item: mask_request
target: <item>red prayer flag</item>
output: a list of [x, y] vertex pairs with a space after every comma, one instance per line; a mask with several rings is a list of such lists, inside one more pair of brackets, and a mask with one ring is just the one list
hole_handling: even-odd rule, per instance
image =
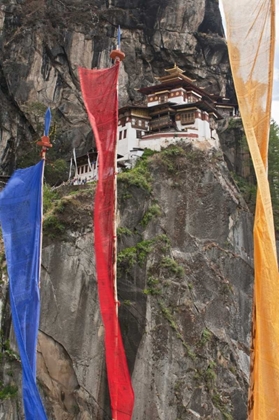
[[108, 69], [94, 70], [79, 68], [79, 73], [82, 93], [91, 126], [93, 130], [99, 157], [98, 182], [95, 198], [94, 217], [94, 229], [96, 264], [98, 288], [101, 312], [105, 329], [105, 342], [107, 371], [112, 413], [113, 420], [131, 420], [134, 403], [134, 395], [129, 372], [116, 310], [116, 302], [114, 292], [114, 243], [115, 239], [114, 234], [115, 200], [115, 156], [118, 120], [118, 107], [117, 84], [119, 69], [119, 62], [112, 67]]

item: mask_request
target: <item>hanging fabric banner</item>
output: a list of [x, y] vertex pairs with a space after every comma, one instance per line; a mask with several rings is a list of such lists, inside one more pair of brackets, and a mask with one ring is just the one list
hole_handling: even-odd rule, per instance
[[16, 171], [12, 176], [4, 190], [0, 194], [0, 220], [2, 228], [8, 270], [10, 299], [13, 325], [22, 364], [22, 378], [24, 408], [26, 420], [47, 420], [46, 414], [36, 384], [36, 352], [40, 307], [39, 284], [41, 256], [42, 201], [42, 181], [44, 161], [40, 161], [36, 166]]
[[49, 107], [48, 106], [46, 113], [45, 112], [44, 129], [44, 136], [49, 136], [49, 132], [51, 123], [51, 111]]
[[254, 254], [255, 274], [253, 324], [251, 359], [251, 370], [248, 409], [248, 420], [279, 420], [278, 390], [279, 386], [279, 312], [278, 308], [279, 296], [279, 281], [272, 209], [267, 173], [267, 161], [274, 60], [275, 28], [274, 18], [275, 14], [275, 0], [242, 0], [238, 2], [230, 0], [222, 0], [226, 19], [227, 39], [231, 66], [242, 119], [257, 179], [258, 188], [254, 230]]
[[117, 84], [119, 69], [119, 62], [110, 68], [102, 70], [91, 70], [80, 68], [79, 73], [83, 97], [90, 123], [94, 133], [98, 154], [99, 167], [97, 188], [95, 197], [94, 216], [94, 230], [97, 276], [100, 305], [105, 331], [106, 362], [113, 420], [131, 420], [134, 402], [134, 396], [119, 325], [116, 308], [117, 304], [114, 294], [114, 239], [115, 191], [115, 156], [118, 120]]

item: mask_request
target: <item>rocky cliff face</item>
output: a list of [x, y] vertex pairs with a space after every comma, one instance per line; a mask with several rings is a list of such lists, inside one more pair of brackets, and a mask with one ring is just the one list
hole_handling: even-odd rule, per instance
[[[136, 396], [133, 420], [246, 419], [246, 398], [249, 369], [249, 342], [252, 284], [251, 216], [230, 176], [221, 151], [200, 151], [185, 145], [178, 145], [144, 160], [133, 171], [119, 175], [118, 281], [121, 325]], [[233, 97], [233, 90], [218, 6], [216, 0], [176, 1], [156, 0], [91, 0], [87, 2], [76, 0], [2, 0], [0, 11], [0, 99], [3, 106], [0, 117], [0, 174], [9, 174], [19, 165], [25, 165], [37, 159], [36, 140], [41, 136], [45, 106], [52, 106], [54, 121], [51, 136], [54, 143], [54, 157], [69, 157], [74, 146], [80, 153], [92, 144], [92, 135], [82, 103], [77, 75], [77, 66], [102, 67], [110, 65], [109, 53], [115, 44], [116, 28], [119, 23], [122, 29], [122, 49], [127, 54], [120, 75], [120, 104], [142, 100], [137, 88], [154, 83], [159, 75], [175, 63], [210, 91]], [[41, 286], [42, 306], [38, 351], [38, 381], [49, 419], [62, 420], [111, 419], [106, 380], [103, 341], [104, 332], [99, 311], [94, 262], [92, 227], [92, 189], [73, 187], [54, 200], [52, 218], [46, 218], [45, 223]], [[23, 419], [20, 389], [20, 366], [12, 333], [7, 292], [7, 279], [4, 260], [1, 256], [1, 323], [0, 418], [7, 420]], [[221, 138], [227, 161], [235, 168], [237, 152], [224, 131]]]
[[[120, 297], [131, 300], [131, 306], [122, 308], [122, 314], [130, 311], [141, 327], [138, 334], [139, 347], [135, 350], [135, 361], [133, 375], [137, 398], [134, 419], [150, 418], [155, 419], [220, 419], [225, 418], [246, 419], [245, 399], [249, 367], [249, 324], [238, 322], [243, 317], [249, 320], [252, 278], [251, 255], [251, 220], [245, 205], [229, 179], [224, 163], [218, 154], [212, 155], [191, 150], [170, 148], [153, 158], [150, 164], [152, 191], [151, 195], [142, 199], [137, 190], [132, 190], [132, 197], [128, 198], [128, 203], [136, 206], [134, 211], [124, 211], [121, 223], [131, 231], [137, 233], [137, 237], [126, 236], [122, 243], [123, 249], [120, 253]], [[138, 260], [136, 267], [130, 264], [130, 250], [135, 247]], [[142, 288], [146, 298], [145, 314], [141, 314], [144, 304], [137, 304]], [[158, 206], [159, 215], [144, 226], [147, 215], [154, 214], [154, 206]], [[141, 253], [144, 246], [148, 255], [146, 265], [141, 263]], [[130, 329], [127, 323], [127, 341], [134, 343], [129, 336]], [[123, 202], [122, 209], [127, 206]], [[140, 205], [146, 203], [144, 208]]]
[[[121, 326], [136, 397], [133, 420], [154, 419], [168, 420], [185, 419], [246, 419], [246, 398], [249, 370], [249, 337], [253, 272], [251, 256], [251, 218], [246, 206], [228, 175], [225, 163], [219, 152], [203, 152], [181, 144], [154, 155], [130, 172], [119, 175], [118, 282]], [[99, 311], [94, 265], [91, 220], [92, 190], [87, 189], [66, 194], [57, 204], [51, 224], [46, 220], [43, 254], [41, 287], [42, 307], [38, 354], [38, 380], [46, 408], [50, 419], [111, 419], [107, 394], [103, 343], [104, 333]], [[21, 419], [19, 400], [7, 399], [0, 406], [0, 412], [5, 413], [4, 419]], [[18, 361], [9, 359], [10, 378], [4, 368], [3, 381], [12, 385], [18, 381], [19, 370]]]
[[63, 0], [59, 1], [47, 0], [2, 0], [0, 11], [0, 99], [3, 106], [0, 121], [0, 169], [3, 174], [10, 174], [16, 166], [28, 164], [37, 157], [35, 143], [42, 134], [43, 116], [46, 106], [51, 106], [54, 117], [54, 124], [52, 134], [56, 156], [69, 157], [74, 146], [78, 152], [86, 149], [93, 141], [81, 98], [77, 70], [78, 66], [93, 67], [105, 67], [110, 65], [109, 52], [115, 47], [117, 26], [120, 23], [122, 30], [122, 50], [127, 54], [120, 75], [120, 105], [144, 99], [136, 88], [156, 83], [156, 76], [164, 75], [164, 68], [169, 68], [175, 63], [185, 71], [187, 75], [196, 79], [198, 84], [215, 93], [233, 95], [226, 45], [224, 40], [218, 4], [215, 0], [176, 0], [172, 2], [159, 0], [91, 0], [87, 2], [76, 0]]

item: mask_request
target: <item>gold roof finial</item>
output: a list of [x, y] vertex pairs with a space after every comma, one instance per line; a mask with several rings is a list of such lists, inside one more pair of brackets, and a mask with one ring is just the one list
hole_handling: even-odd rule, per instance
[[179, 75], [184, 73], [184, 71], [178, 67], [176, 63], [174, 63], [174, 67], [173, 67], [169, 69], [165, 69], [165, 73], [166, 72], [172, 75]]

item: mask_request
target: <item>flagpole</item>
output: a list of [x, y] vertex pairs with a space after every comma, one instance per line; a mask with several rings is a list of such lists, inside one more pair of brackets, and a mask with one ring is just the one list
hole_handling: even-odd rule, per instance
[[[116, 340], [118, 343], [118, 330], [119, 326], [118, 319], [118, 307], [119, 305], [117, 289], [117, 152], [118, 132], [118, 128], [116, 131], [116, 142], [114, 164], [114, 185], [115, 195], [114, 212], [113, 235], [113, 251], [114, 257], [113, 261], [114, 261], [113, 267], [114, 289], [114, 295], [116, 318], [117, 325], [115, 326]], [[114, 61], [114, 64], [121, 61], [125, 58], [125, 54], [120, 50], [120, 39], [121, 35], [120, 30], [120, 26], [118, 26], [117, 39], [117, 45], [116, 50], [111, 51], [110, 56]], [[113, 420], [118, 420], [118, 413], [116, 409], [113, 415]], [[117, 93], [117, 105], [118, 103], [118, 98], [119, 84], [117, 79], [117, 87], [116, 85]], [[118, 107], [117, 109], [117, 116], [118, 114]], [[118, 400], [118, 393], [117, 398]]]
[[41, 159], [45, 161], [46, 157], [46, 153], [48, 149], [52, 147], [52, 144], [50, 143], [49, 132], [51, 121], [51, 112], [50, 108], [47, 108], [47, 110], [45, 114], [44, 129], [44, 134], [41, 138], [41, 140], [37, 142], [37, 145], [42, 147], [41, 152]]
[[41, 140], [37, 142], [37, 145], [42, 147], [41, 152], [41, 160], [43, 160], [43, 164], [41, 182], [41, 225], [40, 246], [40, 254], [39, 275], [39, 288], [40, 286], [40, 272], [41, 268], [42, 248], [42, 236], [43, 224], [43, 183], [45, 166], [46, 154], [47, 150], [52, 147], [49, 136], [48, 137], [50, 127], [51, 119], [51, 113], [50, 108], [48, 108], [45, 114], [44, 134], [41, 138]]
[[[114, 163], [115, 166], [114, 171], [114, 182], [115, 196], [114, 215], [113, 238], [114, 238], [113, 243], [114, 262], [113, 266], [114, 286], [114, 291], [115, 307], [117, 318], [118, 316], [118, 309], [119, 301], [118, 303], [117, 282], [117, 151], [118, 133], [117, 129], [116, 136], [115, 158]], [[117, 41], [117, 45], [116, 50], [111, 50], [110, 56], [114, 61], [114, 63], [121, 61], [125, 58], [125, 54], [120, 50], [120, 39], [121, 35], [120, 30], [120, 26], [118, 26]], [[117, 80], [117, 105], [118, 103], [118, 96], [119, 84]], [[118, 108], [117, 111], [118, 113]]]

